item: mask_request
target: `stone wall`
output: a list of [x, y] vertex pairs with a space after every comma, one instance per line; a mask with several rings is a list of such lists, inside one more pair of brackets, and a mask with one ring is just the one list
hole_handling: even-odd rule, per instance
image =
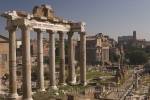
[[4, 43], [5, 40], [0, 38], [0, 72], [1, 70], [0, 74], [3, 74], [7, 72], [8, 71], [8, 67], [9, 53], [9, 44], [8, 43]]

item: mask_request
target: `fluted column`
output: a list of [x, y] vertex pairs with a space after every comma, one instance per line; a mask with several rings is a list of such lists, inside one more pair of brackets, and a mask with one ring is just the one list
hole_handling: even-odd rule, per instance
[[69, 73], [68, 78], [68, 82], [72, 85], [76, 83], [75, 69], [74, 60], [74, 52], [73, 48], [74, 50], [73, 43], [73, 32], [68, 32], [68, 70], [69, 68], [68, 72], [69, 70], [68, 75]]
[[30, 52], [30, 28], [27, 26], [23, 26], [21, 27], [22, 35], [22, 40], [23, 52], [22, 50], [23, 56], [22, 60], [23, 66], [23, 100], [32, 100], [32, 95], [31, 80], [31, 61], [30, 57], [31, 59], [30, 55], [31, 57]]
[[64, 39], [64, 33], [63, 32], [59, 32], [59, 41], [60, 39], [59, 43], [59, 47], [60, 61], [60, 72], [59, 77], [60, 83], [59, 81], [60, 85], [65, 85], [65, 52]]
[[55, 36], [54, 32], [50, 31], [48, 31], [49, 35], [49, 60], [50, 66], [49, 64], [49, 69], [50, 73], [49, 71], [50, 75], [50, 85], [52, 89], [57, 89], [56, 84], [56, 78], [55, 69], [56, 71], [55, 66]]
[[44, 82], [44, 73], [43, 60], [43, 33], [42, 35], [41, 30], [35, 30], [37, 33], [37, 49], [38, 53], [37, 51], [38, 55], [37, 53], [38, 61], [38, 67], [39, 71], [38, 69], [39, 73], [39, 81], [38, 79], [39, 87], [40, 91], [45, 91]]
[[17, 90], [17, 83], [16, 68], [16, 35], [15, 30], [16, 32], [16, 27], [13, 27], [8, 29], [9, 33], [9, 75], [10, 73], [9, 82], [9, 89], [10, 93], [9, 97], [13, 99], [17, 98], [18, 97]]
[[80, 35], [80, 81], [82, 85], [86, 85], [86, 36], [85, 32], [81, 32]]

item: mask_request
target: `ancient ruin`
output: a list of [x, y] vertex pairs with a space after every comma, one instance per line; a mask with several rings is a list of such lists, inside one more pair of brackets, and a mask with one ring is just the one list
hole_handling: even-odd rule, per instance
[[16, 71], [16, 33], [15, 33], [17, 29], [21, 29], [23, 49], [23, 59], [22, 57], [23, 66], [22, 71], [23, 69], [23, 100], [32, 100], [31, 72], [30, 43], [30, 31], [34, 31], [37, 33], [38, 51], [38, 66], [40, 70], [39, 71], [39, 86], [41, 91], [45, 91], [44, 82], [44, 78], [43, 57], [43, 32], [47, 32], [49, 35], [49, 57], [50, 63], [49, 67], [50, 75], [50, 87], [54, 89], [57, 89], [56, 83], [55, 68], [55, 34], [59, 32], [60, 44], [60, 60], [61, 58], [60, 65], [60, 77], [59, 82], [61, 85], [65, 85], [65, 60], [64, 39], [64, 34], [68, 34], [68, 60], [69, 58], [68, 65], [68, 69], [69, 84], [73, 84], [76, 82], [75, 77], [75, 72], [73, 43], [73, 36], [74, 32], [78, 32], [80, 35], [80, 44], [81, 42], [80, 49], [80, 81], [82, 85], [86, 85], [86, 42], [85, 23], [83, 22], [78, 22], [68, 21], [60, 18], [54, 15], [54, 11], [53, 10], [50, 6], [46, 5], [42, 5], [40, 6], [35, 6], [33, 9], [33, 14], [30, 14], [23, 11], [12, 11], [4, 12], [1, 16], [7, 19], [7, 24], [6, 29], [8, 30], [9, 34], [9, 68], [10, 80], [9, 84], [10, 98], [17, 98], [18, 94], [17, 93], [17, 83], [16, 78], [17, 80]]

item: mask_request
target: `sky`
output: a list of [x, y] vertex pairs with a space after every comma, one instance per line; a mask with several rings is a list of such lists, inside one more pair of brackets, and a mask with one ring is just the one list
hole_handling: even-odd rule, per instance
[[[82, 21], [86, 22], [86, 30], [89, 35], [93, 35], [97, 33], [103, 33], [110, 36], [111, 37], [117, 39], [118, 36], [127, 35], [132, 35], [132, 31], [135, 30], [137, 31], [137, 37], [141, 39], [144, 38], [148, 40], [150, 40], [150, 0], [1, 0], [0, 3], [0, 13], [10, 10], [23, 10], [31, 13], [32, 12], [32, 8], [36, 5], [46, 4], [51, 5], [54, 10], [56, 15], [59, 16], [63, 17], [63, 18], [75, 21]], [[6, 24], [6, 20], [4, 18], [0, 17], [0, 34], [7, 34], [7, 32], [5, 29]]]

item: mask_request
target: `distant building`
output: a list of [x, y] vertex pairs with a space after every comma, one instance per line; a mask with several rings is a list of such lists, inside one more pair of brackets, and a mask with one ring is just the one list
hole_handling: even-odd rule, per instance
[[9, 60], [9, 39], [1, 35], [0, 36], [0, 75], [4, 74], [4, 73], [8, 72], [9, 67], [8, 66], [9, 62], [8, 64]]
[[18, 57], [22, 56], [22, 41], [21, 40], [17, 40], [16, 43], [16, 53], [17, 57]]
[[101, 60], [104, 64], [105, 63], [109, 64], [110, 60], [109, 62], [109, 47], [108, 46], [106, 47], [102, 47], [102, 51], [101, 55], [102, 53], [101, 57], [102, 56]]
[[43, 38], [43, 55], [45, 56], [49, 56], [49, 40], [45, 38]]
[[86, 41], [86, 48], [87, 58], [86, 56], [87, 60], [87, 64], [101, 64], [99, 63], [103, 64], [101, 63], [106, 64], [107, 62], [107, 64], [111, 63], [109, 61], [109, 51], [111, 44], [109, 43], [113, 41], [109, 41], [112, 39], [109, 40], [109, 37], [102, 34], [103, 33], [99, 33], [94, 36], [87, 36]]
[[145, 39], [137, 39], [136, 32], [137, 31], [133, 31], [133, 35], [131, 36], [119, 36], [118, 39], [118, 43], [124, 46], [125, 49], [129, 47], [130, 46], [139, 47], [140, 48], [144, 48], [148, 46], [150, 46], [150, 41], [146, 41]]
[[31, 39], [33, 40], [29, 40], [31, 41], [30, 46], [31, 44], [31, 56], [36, 56], [37, 54], [37, 49], [38, 51], [37, 46], [37, 40], [35, 39]]
[[[31, 56], [36, 56], [37, 54], [37, 40], [35, 39], [31, 39], [33, 40], [30, 40], [31, 51], [29, 52], [31, 52]], [[20, 56], [22, 56], [22, 41], [21, 40], [17, 40], [17, 54], [18, 58]], [[48, 55], [48, 49], [47, 51], [48, 47], [48, 40], [44, 38], [43, 41], [43, 47], [44, 53], [43, 51], [44, 55]]]
[[118, 39], [118, 43], [121, 44], [125, 45], [134, 44], [136, 41], [137, 40], [136, 35], [136, 31], [133, 31], [133, 35], [131, 36], [119, 36]]

